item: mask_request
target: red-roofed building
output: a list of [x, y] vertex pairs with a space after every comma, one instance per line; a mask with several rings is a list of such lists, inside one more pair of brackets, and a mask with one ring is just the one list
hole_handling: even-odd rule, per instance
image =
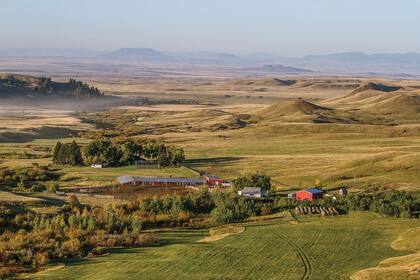
[[214, 176], [208, 175], [204, 175], [203, 177], [206, 181], [209, 186], [218, 186], [222, 185], [223, 182], [224, 184], [224, 179]]
[[325, 193], [321, 190], [316, 188], [312, 188], [302, 191], [298, 191], [296, 194], [296, 200], [301, 201], [307, 200], [310, 201], [318, 199], [323, 198], [324, 194]]

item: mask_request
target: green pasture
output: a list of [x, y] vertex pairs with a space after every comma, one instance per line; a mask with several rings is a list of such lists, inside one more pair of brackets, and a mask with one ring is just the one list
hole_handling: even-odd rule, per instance
[[383, 259], [404, 254], [407, 252], [394, 251], [389, 244], [405, 231], [418, 225], [418, 221], [378, 217], [372, 214], [355, 212], [349, 215], [337, 217], [306, 217], [301, 219], [297, 225], [285, 221], [278, 222], [247, 224], [245, 232], [208, 243], [195, 243], [207, 233], [203, 230], [177, 230], [160, 234], [163, 244], [159, 247], [113, 250], [113, 254], [89, 259], [68, 261], [63, 268], [49, 270], [33, 275], [33, 279], [187, 279], [348, 279], [351, 274], [362, 269], [375, 266]]

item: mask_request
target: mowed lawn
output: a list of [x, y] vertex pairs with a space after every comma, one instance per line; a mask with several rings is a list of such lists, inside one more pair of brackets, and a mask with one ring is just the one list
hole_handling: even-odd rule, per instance
[[195, 243], [207, 233], [203, 230], [180, 230], [161, 234], [164, 245], [157, 247], [117, 250], [108, 255], [91, 259], [67, 262], [65, 267], [36, 274], [32, 278], [39, 279], [182, 279], [348, 279], [353, 272], [375, 266], [383, 259], [408, 253], [393, 250], [390, 246], [391, 242], [408, 229], [417, 226], [419, 221], [388, 218], [381, 218], [369, 213], [353, 213], [349, 215], [337, 217], [308, 217], [301, 219], [299, 224], [294, 225], [287, 222], [277, 222], [250, 224], [246, 226], [246, 230], [242, 233], [209, 243]]

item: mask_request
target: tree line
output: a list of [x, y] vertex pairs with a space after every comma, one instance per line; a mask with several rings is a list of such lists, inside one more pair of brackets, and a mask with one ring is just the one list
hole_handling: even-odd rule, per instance
[[74, 166], [81, 165], [88, 165], [98, 163], [110, 166], [120, 166], [134, 164], [136, 161], [145, 159], [155, 161], [159, 167], [179, 166], [185, 159], [185, 154], [183, 149], [157, 141], [139, 141], [131, 139], [115, 142], [105, 139], [97, 139], [90, 142], [81, 148], [75, 141], [68, 143], [57, 142], [52, 151], [52, 163], [59, 165], [70, 165]]
[[142, 222], [139, 214], [135, 212], [126, 210], [123, 206], [107, 207], [92, 207], [80, 204], [76, 197], [71, 197], [69, 203], [61, 207], [57, 213], [43, 214], [26, 209], [24, 205], [20, 207], [5, 205], [0, 205], [0, 264], [0, 279], [8, 278], [17, 273], [37, 271], [53, 260], [95, 255], [104, 253], [106, 248], [115, 247], [131, 247], [157, 245], [160, 239], [155, 235], [142, 233]]

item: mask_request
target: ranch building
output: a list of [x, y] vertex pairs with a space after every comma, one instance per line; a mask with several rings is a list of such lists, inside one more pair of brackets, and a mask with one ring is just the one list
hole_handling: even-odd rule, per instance
[[209, 186], [220, 186], [224, 183], [224, 179], [215, 176], [209, 175], [204, 175], [203, 177], [206, 181]]
[[117, 178], [117, 182], [122, 186], [146, 186], [169, 187], [177, 187], [196, 186], [203, 185], [207, 182], [201, 178], [195, 178], [173, 177], [146, 177], [132, 176], [124, 175], [126, 176], [121, 176]]
[[298, 191], [296, 194], [296, 200], [301, 201], [307, 200], [308, 201], [312, 201], [318, 199], [320, 199], [324, 197], [324, 192], [321, 190], [317, 188], [312, 188], [302, 191]]
[[263, 197], [268, 196], [268, 191], [266, 190], [262, 190], [261, 188], [257, 187], [248, 187], [238, 191], [238, 195], [245, 197]]

